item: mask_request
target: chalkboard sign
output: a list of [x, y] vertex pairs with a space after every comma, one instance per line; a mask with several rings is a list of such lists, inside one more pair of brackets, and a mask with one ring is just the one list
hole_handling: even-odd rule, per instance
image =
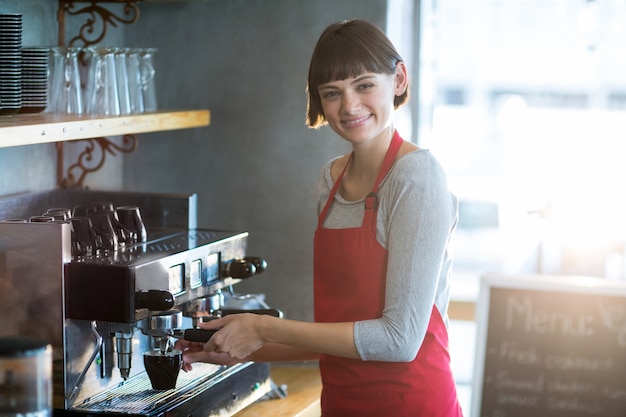
[[472, 399], [472, 417], [626, 417], [626, 283], [617, 283], [598, 278], [584, 277], [525, 276], [519, 277], [487, 276], [482, 278], [477, 315], [477, 340]]

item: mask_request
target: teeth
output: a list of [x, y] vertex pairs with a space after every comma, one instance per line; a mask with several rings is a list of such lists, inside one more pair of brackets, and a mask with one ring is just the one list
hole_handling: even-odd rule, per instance
[[360, 123], [365, 120], [370, 116], [368, 115], [366, 116], [365, 116], [356, 120], [348, 121], [344, 122], [349, 125], [356, 124]]

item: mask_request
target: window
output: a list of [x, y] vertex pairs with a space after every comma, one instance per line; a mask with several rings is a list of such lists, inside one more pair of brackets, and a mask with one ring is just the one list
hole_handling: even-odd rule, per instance
[[460, 225], [483, 225], [479, 227], [459, 227], [455, 250], [457, 277], [476, 279], [485, 271], [579, 274], [626, 279], [626, 199], [622, 183], [626, 176], [626, 69], [622, 57], [626, 55], [626, 4], [621, 0], [425, 0], [420, 3], [420, 82], [418, 140], [422, 146], [430, 148], [448, 171], [452, 189], [460, 198]]

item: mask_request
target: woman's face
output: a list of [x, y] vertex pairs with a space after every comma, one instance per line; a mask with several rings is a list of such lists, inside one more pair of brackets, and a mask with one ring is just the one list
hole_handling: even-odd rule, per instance
[[401, 68], [397, 68], [396, 74], [390, 74], [365, 73], [355, 77], [331, 82], [321, 85], [318, 89], [325, 117], [332, 129], [346, 140], [354, 144], [362, 143], [378, 137], [382, 134], [386, 133], [391, 124], [392, 115], [394, 110], [394, 97], [403, 93], [406, 88], [405, 82], [406, 74], [403, 64]]

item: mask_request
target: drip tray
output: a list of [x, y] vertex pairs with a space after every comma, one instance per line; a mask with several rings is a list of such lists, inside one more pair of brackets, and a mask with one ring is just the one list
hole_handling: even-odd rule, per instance
[[91, 397], [67, 412], [83, 414], [120, 414], [150, 416], [159, 415], [167, 411], [169, 416], [220, 416], [226, 411], [230, 414], [243, 409], [270, 391], [271, 385], [269, 378], [269, 364], [246, 363], [228, 367], [196, 363], [192, 372], [186, 373], [182, 371], [179, 375], [175, 389], [162, 391], [152, 389], [148, 376], [144, 373], [132, 378], [119, 386]]

